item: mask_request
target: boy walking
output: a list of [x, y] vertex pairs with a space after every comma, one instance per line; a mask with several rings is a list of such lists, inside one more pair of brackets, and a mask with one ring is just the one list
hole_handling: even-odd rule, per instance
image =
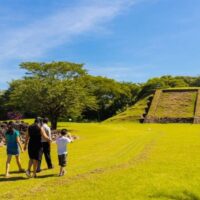
[[70, 135], [66, 129], [62, 129], [61, 132], [61, 133], [60, 137], [56, 140], [58, 152], [58, 158], [60, 167], [60, 171], [59, 176], [64, 176], [65, 172], [65, 168], [67, 164], [67, 155], [68, 153], [67, 148], [67, 144], [72, 142], [72, 139]]

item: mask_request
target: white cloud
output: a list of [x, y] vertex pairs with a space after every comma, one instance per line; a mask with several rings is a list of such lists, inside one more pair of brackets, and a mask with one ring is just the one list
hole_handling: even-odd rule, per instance
[[90, 3], [86, 3], [72, 8], [73, 7], [64, 8], [51, 15], [44, 18], [36, 21], [31, 24], [26, 25], [22, 28], [12, 30], [0, 39], [1, 46], [0, 47], [0, 61], [1, 63], [11, 59], [23, 59], [21, 60], [36, 58], [43, 56], [46, 53], [53, 48], [71, 41], [73, 37], [81, 34], [85, 32], [92, 31], [98, 26], [114, 18], [125, 9], [138, 1], [139, 0], [122, 0], [104, 1], [91, 0]]

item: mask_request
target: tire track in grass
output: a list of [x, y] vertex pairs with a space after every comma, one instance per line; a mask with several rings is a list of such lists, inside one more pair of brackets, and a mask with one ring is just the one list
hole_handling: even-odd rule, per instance
[[[24, 198], [28, 197], [31, 194], [40, 195], [37, 193], [44, 193], [49, 187], [53, 188], [56, 186], [61, 185], [61, 186], [65, 185], [69, 185], [74, 183], [78, 181], [82, 181], [87, 180], [93, 176], [100, 174], [104, 174], [115, 170], [132, 168], [146, 161], [150, 156], [153, 149], [156, 145], [157, 141], [165, 134], [163, 133], [158, 133], [150, 142], [145, 145], [142, 151], [133, 158], [128, 161], [128, 162], [110, 166], [111, 167], [102, 168], [98, 168], [88, 171], [88, 172], [75, 175], [76, 176], [69, 177], [66, 179], [56, 179], [44, 182], [43, 183], [38, 185], [27, 192], [21, 194]], [[45, 187], [49, 186], [48, 187], [48, 188]], [[33, 199], [34, 197], [34, 195], [33, 195]]]

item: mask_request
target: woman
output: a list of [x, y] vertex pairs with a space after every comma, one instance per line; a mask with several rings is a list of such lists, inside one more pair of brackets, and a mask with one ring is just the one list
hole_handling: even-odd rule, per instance
[[27, 136], [25, 142], [24, 150], [26, 150], [28, 144], [28, 152], [30, 160], [29, 161], [28, 170], [26, 170], [26, 175], [31, 178], [31, 173], [30, 175], [32, 164], [33, 166], [33, 177], [36, 178], [36, 172], [38, 164], [38, 161], [41, 159], [42, 147], [41, 139], [42, 137], [49, 141], [51, 141], [49, 137], [46, 134], [43, 128], [42, 127], [42, 119], [38, 117], [38, 118], [35, 119], [35, 123], [29, 127]]
[[13, 154], [16, 158], [16, 160], [19, 170], [19, 172], [23, 172], [24, 170], [22, 169], [19, 155], [20, 153], [19, 148], [19, 146], [21, 150], [23, 153], [23, 151], [19, 136], [19, 131], [15, 130], [14, 128], [14, 124], [12, 121], [8, 123], [8, 129], [5, 134], [6, 141], [7, 147], [7, 154], [6, 171], [6, 178], [10, 177], [9, 176], [9, 172], [10, 164]]

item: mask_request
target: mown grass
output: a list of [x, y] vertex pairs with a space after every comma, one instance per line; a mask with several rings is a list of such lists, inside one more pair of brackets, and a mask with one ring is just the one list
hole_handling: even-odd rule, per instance
[[[56, 148], [55, 144], [52, 144], [52, 156], [55, 167], [53, 170], [45, 170], [38, 174], [38, 179], [27, 179], [25, 175], [16, 173], [17, 168], [14, 162], [11, 163], [11, 171], [15, 171], [10, 179], [4, 179], [3, 175], [6, 157], [5, 148], [0, 148], [0, 161], [1, 165], [0, 172], [0, 187], [1, 185], [0, 199], [59, 199], [98, 200], [103, 199], [130, 200], [135, 199], [139, 200], [154, 199], [159, 199], [196, 200], [200, 199], [200, 126], [187, 124], [183, 125], [174, 124], [166, 125], [121, 123], [115, 124], [106, 123], [100, 124], [94, 124], [60, 123], [59, 128], [65, 127], [71, 130], [73, 134], [78, 135], [80, 139], [69, 145], [69, 162], [67, 168], [68, 172], [66, 176], [61, 178], [57, 177], [58, 171]], [[26, 167], [28, 159], [27, 152], [21, 155], [23, 166]], [[46, 168], [44, 161], [43, 168]]]

